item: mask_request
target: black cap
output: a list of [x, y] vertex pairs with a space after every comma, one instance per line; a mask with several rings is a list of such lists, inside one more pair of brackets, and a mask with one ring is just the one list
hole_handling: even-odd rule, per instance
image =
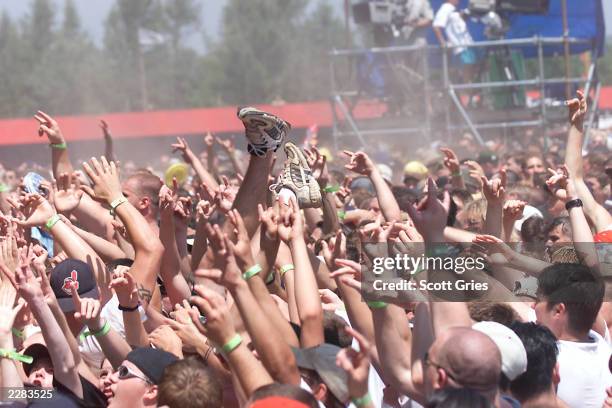
[[70, 313], [75, 311], [71, 293], [71, 283], [76, 282], [78, 295], [83, 298], [90, 298], [99, 299], [99, 294], [94, 274], [90, 266], [82, 261], [74, 259], [66, 259], [57, 265], [52, 271], [50, 277], [50, 284], [57, 299], [61, 310], [65, 313]]
[[176, 356], [164, 350], [142, 347], [133, 350], [127, 355], [126, 360], [130, 362], [140, 369], [145, 376], [155, 384], [159, 384], [165, 368], [169, 365], [179, 360]]
[[32, 357], [33, 359], [32, 363], [29, 364], [24, 362], [22, 365], [26, 376], [29, 376], [32, 369], [37, 360], [45, 357], [50, 359], [50, 355], [48, 349], [44, 344], [38, 343], [34, 343], [27, 347], [23, 352], [23, 354]]

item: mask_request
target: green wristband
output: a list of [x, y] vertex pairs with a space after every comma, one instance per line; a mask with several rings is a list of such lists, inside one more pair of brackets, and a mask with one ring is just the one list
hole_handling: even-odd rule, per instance
[[354, 398], [352, 399], [352, 403], [357, 407], [363, 407], [372, 404], [372, 399], [369, 393], [369, 392], [363, 396], [359, 398]]
[[344, 211], [337, 211], [338, 218], [341, 220], [344, 220], [346, 216], [346, 212]]
[[25, 337], [24, 332], [13, 327], [11, 330], [13, 335], [17, 336], [16, 337], [24, 339], [23, 338]]
[[88, 331], [83, 332], [79, 337], [81, 341], [85, 340], [86, 337], [90, 336], [101, 337], [105, 335], [110, 331], [111, 327], [110, 323], [106, 320], [105, 323], [101, 329], [97, 331], [93, 332], [88, 330]]
[[267, 286], [274, 282], [275, 278], [274, 273], [274, 271], [271, 271], [268, 275], [265, 282]]
[[243, 275], [244, 280], [248, 280], [262, 271], [262, 267], [258, 264], [255, 264], [244, 272]]
[[33, 361], [33, 357], [26, 355], [25, 355], [18, 353], [13, 349], [14, 350], [4, 349], [0, 349], [0, 357], [4, 358], [8, 358], [13, 360], [22, 362], [27, 364], [31, 364]]
[[50, 231], [57, 222], [60, 221], [60, 217], [58, 214], [54, 214], [53, 216], [49, 218], [45, 225], [46, 229]]
[[67, 149], [67, 145], [66, 142], [62, 142], [64, 143], [50, 144], [50, 147], [56, 149], [61, 150], [65, 150]]
[[296, 269], [294, 268], [296, 267], [292, 264], [287, 264], [280, 267], [280, 273], [281, 279], [288, 271]]
[[389, 305], [385, 302], [381, 301], [369, 301], [367, 302], [366, 302], [369, 308], [374, 309], [381, 309], [386, 307]]
[[338, 185], [334, 186], [328, 186], [324, 188], [323, 189], [324, 192], [329, 193], [334, 193], [339, 191], [340, 190], [340, 186], [336, 186]]
[[0, 183], [0, 193], [6, 192], [10, 190], [10, 189], [6, 184], [2, 183]]
[[242, 338], [239, 334], [235, 334], [227, 343], [222, 346], [222, 351], [223, 349], [224, 354], [228, 354], [235, 350], [242, 342]]
[[453, 172], [451, 175], [454, 177], [460, 177], [462, 175], [460, 171], [458, 172]]

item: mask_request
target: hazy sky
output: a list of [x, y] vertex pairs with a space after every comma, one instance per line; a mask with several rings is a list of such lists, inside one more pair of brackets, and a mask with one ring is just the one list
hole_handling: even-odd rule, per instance
[[[82, 20], [84, 26], [97, 42], [100, 42], [103, 36], [103, 24], [114, 0], [74, 0], [79, 10]], [[213, 38], [217, 38], [223, 7], [227, 0], [200, 0], [202, 7], [202, 28], [207, 34]], [[30, 6], [32, 0], [0, 0], [0, 9], [6, 10], [14, 17], [21, 17], [26, 13]], [[611, 28], [606, 31], [612, 36], [612, 0], [603, 0], [605, 13], [606, 26]], [[190, 44], [200, 49], [203, 45], [202, 34], [200, 32], [193, 35], [189, 40]], [[335, 5], [337, 10], [341, 13], [343, 0], [331, 0], [331, 3]], [[64, 0], [53, 0], [61, 10], [64, 4]], [[316, 3], [316, 0], [310, 0], [311, 2]], [[283, 1], [281, 0], [269, 0], [272, 1]], [[578, 0], [568, 0], [571, 1], [580, 1]]]

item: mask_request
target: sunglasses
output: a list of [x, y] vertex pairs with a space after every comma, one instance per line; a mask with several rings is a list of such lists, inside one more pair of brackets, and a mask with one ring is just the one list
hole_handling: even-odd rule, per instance
[[118, 378], [122, 380], [124, 379], [137, 378], [142, 380], [146, 382], [147, 383], [152, 384], [154, 383], [145, 376], [134, 372], [130, 370], [127, 366], [122, 365], [117, 368]]

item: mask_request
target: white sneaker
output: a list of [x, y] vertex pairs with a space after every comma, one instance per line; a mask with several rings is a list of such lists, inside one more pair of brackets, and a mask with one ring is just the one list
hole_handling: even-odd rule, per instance
[[287, 122], [271, 114], [259, 110], [253, 107], [238, 107], [237, 117], [242, 121], [245, 127], [245, 133], [249, 143], [247, 147], [249, 153], [258, 156], [263, 156], [270, 150], [276, 151], [281, 144], [287, 132], [291, 129], [291, 125]]

